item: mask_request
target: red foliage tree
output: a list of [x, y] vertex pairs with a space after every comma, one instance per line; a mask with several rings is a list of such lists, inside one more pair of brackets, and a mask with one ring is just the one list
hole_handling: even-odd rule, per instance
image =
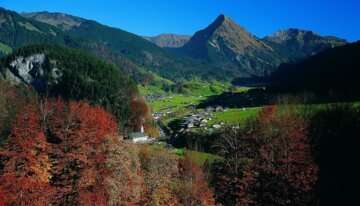
[[217, 200], [227, 205], [306, 205], [312, 203], [314, 191], [317, 179], [317, 167], [311, 154], [309, 143], [309, 138], [307, 132], [307, 124], [301, 116], [301, 115], [295, 112], [295, 108], [282, 106], [281, 109], [274, 107], [266, 107], [261, 110], [257, 118], [248, 122], [242, 127], [238, 129], [229, 128], [223, 131], [222, 135], [218, 142], [218, 148], [224, 160], [213, 165], [213, 174], [212, 184], [215, 188]]
[[74, 102], [66, 103], [60, 99], [56, 100], [47, 100], [35, 103], [32, 101], [19, 112], [12, 125], [12, 135], [7, 146], [0, 154], [5, 161], [4, 168], [0, 177], [0, 193], [5, 195], [0, 198], [0, 202], [4, 204], [27, 205], [46, 205], [50, 204], [71, 205], [81, 204], [86, 205], [106, 205], [108, 198], [105, 179], [110, 173], [105, 164], [107, 156], [102, 149], [105, 139], [109, 135], [117, 135], [117, 124], [112, 116], [99, 107], [93, 107], [85, 102]]
[[8, 200], [11, 204], [22, 205], [27, 205], [31, 204], [36, 205], [42, 205], [49, 204], [52, 190], [51, 189], [49, 183], [51, 176], [49, 172], [50, 165], [45, 152], [48, 148], [44, 133], [41, 129], [39, 122], [38, 114], [34, 104], [30, 103], [22, 110], [18, 114], [12, 125], [13, 136], [9, 140], [8, 149], [1, 155], [9, 156], [10, 160], [6, 162], [4, 172], [0, 179], [3, 189], [7, 190], [9, 195]]
[[194, 163], [187, 156], [179, 160], [179, 172], [180, 180], [182, 181], [179, 192], [181, 193], [178, 196], [180, 201], [186, 205], [206, 205], [206, 206], [215, 204], [213, 191], [209, 188], [208, 183], [204, 174], [201, 168]]
[[142, 101], [133, 101], [130, 106], [131, 112], [131, 119], [129, 124], [134, 130], [139, 131], [141, 124], [143, 124], [144, 119], [148, 116], [148, 108], [146, 104]]
[[[56, 110], [50, 118], [49, 131], [55, 142], [59, 143], [52, 146], [57, 158], [53, 160], [57, 162], [52, 169], [55, 176], [54, 180], [55, 184], [61, 192], [58, 192], [58, 199], [65, 202], [70, 203], [88, 204], [105, 205], [107, 198], [106, 189], [104, 179], [109, 173], [105, 166], [106, 155], [101, 151], [101, 147], [107, 135], [117, 134], [117, 124], [113, 117], [107, 113], [100, 107], [91, 107], [88, 103], [84, 102], [79, 103], [75, 102], [70, 102], [68, 106], [59, 99], [55, 102], [50, 103]], [[70, 186], [71, 190], [68, 189]]]
[[300, 114], [297, 114], [292, 107], [279, 111], [274, 107], [267, 107], [261, 111], [256, 121], [256, 132], [254, 136], [259, 145], [259, 157], [257, 163], [260, 173], [258, 179], [260, 183], [260, 198], [263, 202], [282, 205], [290, 204], [308, 204], [312, 201], [314, 189], [317, 179], [317, 167], [311, 154], [308, 134], [307, 133], [307, 124]]

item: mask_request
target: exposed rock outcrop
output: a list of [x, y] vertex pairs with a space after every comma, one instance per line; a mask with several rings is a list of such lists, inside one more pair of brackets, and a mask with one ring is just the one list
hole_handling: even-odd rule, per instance
[[[26, 84], [31, 85], [38, 91], [44, 91], [45, 87], [47, 81], [46, 80], [45, 69], [46, 58], [45, 54], [36, 54], [26, 57], [21, 56], [17, 57], [9, 63], [7, 67], [4, 69], [3, 76], [6, 81], [16, 84], [18, 84], [22, 82]], [[58, 78], [62, 76], [62, 72], [56, 68], [56, 61], [49, 61], [52, 63], [52, 67], [49, 72], [52, 81], [56, 82]]]

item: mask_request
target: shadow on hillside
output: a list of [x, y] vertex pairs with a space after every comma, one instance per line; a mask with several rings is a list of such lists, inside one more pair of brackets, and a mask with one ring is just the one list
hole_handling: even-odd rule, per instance
[[272, 91], [269, 89], [251, 89], [250, 91], [238, 93], [226, 92], [219, 95], [214, 95], [203, 101], [196, 108], [205, 108], [209, 106], [220, 106], [232, 108], [253, 107], [258, 107], [277, 104], [314, 104], [333, 103], [337, 103], [356, 102], [360, 101], [360, 96], [356, 93], [337, 92], [331, 91], [318, 93], [310, 92], [280, 92]]
[[237, 93], [227, 92], [223, 93], [219, 95], [215, 95], [210, 97], [206, 100], [202, 101], [198, 106], [198, 108], [205, 108], [209, 106], [213, 106], [217, 105], [225, 107], [233, 108], [250, 107], [256, 107], [270, 105], [274, 104], [276, 101], [276, 95], [269, 93], [268, 93], [262, 89], [253, 89], [246, 92]]

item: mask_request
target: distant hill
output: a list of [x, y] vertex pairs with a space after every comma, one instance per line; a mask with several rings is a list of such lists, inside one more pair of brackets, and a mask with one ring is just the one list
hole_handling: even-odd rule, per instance
[[[281, 32], [273, 36], [262, 39], [258, 38], [229, 18], [221, 14], [213, 23], [206, 28], [196, 33], [182, 48], [178, 49], [179, 52], [195, 58], [202, 59], [227, 69], [233, 71], [234, 76], [246, 77], [257, 76], [265, 76], [276, 70], [277, 66], [285, 62], [292, 62], [331, 47], [343, 45], [347, 42], [333, 37], [321, 37], [314, 34], [312, 37], [310, 32], [304, 34], [292, 35], [293, 32]], [[282, 33], [288, 34], [283, 36]], [[299, 51], [299, 46], [302, 49]]]
[[263, 38], [268, 41], [274, 42], [280, 44], [294, 52], [298, 58], [302, 58], [310, 56], [320, 52], [327, 49], [332, 48], [339, 46], [345, 45], [348, 41], [339, 38], [328, 36], [321, 36], [311, 31], [296, 29], [292, 29], [285, 30], [280, 30], [273, 35]]
[[33, 86], [38, 92], [55, 97], [60, 96], [67, 100], [87, 100], [91, 103], [97, 105], [102, 105], [109, 111], [116, 116], [119, 122], [126, 123], [130, 118], [130, 103], [139, 96], [136, 85], [116, 67], [94, 56], [81, 51], [58, 46], [46, 45], [33, 45], [18, 49], [8, 56], [1, 59], [0, 72], [0, 77], [7, 81], [15, 84], [22, 83]]
[[191, 36], [189, 35], [185, 35], [167, 34], [159, 34], [161, 35], [150, 37], [142, 37], [149, 41], [163, 48], [178, 48], [183, 46], [190, 40]]
[[273, 84], [272, 89], [277, 91], [294, 92], [308, 91], [315, 92], [336, 92], [354, 94], [360, 95], [360, 83], [358, 79], [360, 72], [360, 42], [356, 42], [348, 45], [326, 50], [318, 54], [296, 64], [284, 64], [275, 72], [270, 77], [270, 82]]
[[21, 13], [22, 16], [52, 25], [57, 27], [65, 31], [71, 29], [71, 28], [80, 26], [83, 21], [85, 21], [85, 19], [78, 17], [61, 13], [48, 13], [50, 12], [43, 11], [43, 12], [23, 13]]

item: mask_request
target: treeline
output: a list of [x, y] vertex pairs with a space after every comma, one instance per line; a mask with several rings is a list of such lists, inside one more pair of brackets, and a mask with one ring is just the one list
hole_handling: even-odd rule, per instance
[[[179, 158], [174, 154], [161, 148], [147, 147], [138, 146], [121, 140], [121, 136], [118, 132], [115, 118], [99, 106], [90, 106], [86, 101], [78, 102], [72, 101], [66, 102], [61, 99], [47, 99], [39, 98], [35, 94], [19, 95], [19, 90], [11, 86], [1, 83], [0, 118], [1, 122], [0, 133], [2, 140], [0, 144], [0, 205], [170, 205], [214, 205], [213, 191], [209, 188], [205, 175], [201, 169], [187, 158]], [[22, 96], [25, 97], [16, 102], [11, 102]]]

